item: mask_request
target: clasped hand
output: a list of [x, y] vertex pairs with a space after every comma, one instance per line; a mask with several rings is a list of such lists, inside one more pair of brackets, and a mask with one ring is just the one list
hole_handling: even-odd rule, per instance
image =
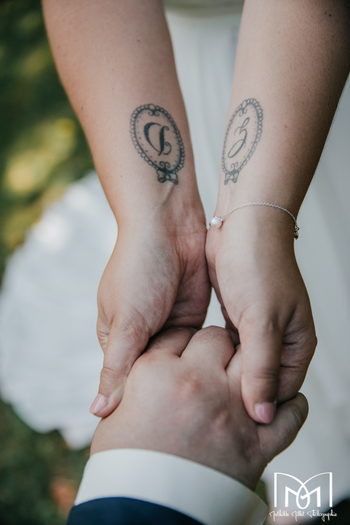
[[273, 420], [276, 404], [294, 397], [300, 389], [316, 345], [316, 339], [309, 299], [293, 253], [293, 225], [276, 217], [269, 217], [269, 226], [260, 229], [256, 216], [261, 210], [251, 213], [246, 209], [228, 219], [220, 230], [210, 229], [208, 235], [203, 219], [191, 221], [170, 234], [166, 218], [156, 217], [146, 223], [119, 230], [117, 244], [101, 280], [98, 295], [98, 336], [105, 355], [98, 396], [90, 409], [96, 416], [106, 417], [120, 404], [126, 379], [134, 363], [144, 351], [151, 337], [169, 327], [200, 328], [204, 321], [210, 297], [210, 287], [213, 286], [221, 304], [227, 327], [236, 346], [241, 342], [242, 362], [242, 397], [247, 412], [255, 422], [269, 423]]
[[235, 350], [228, 332], [220, 327], [209, 327], [197, 332], [193, 329], [178, 328], [165, 330], [151, 340], [146, 352], [135, 363], [127, 379], [123, 398], [118, 409], [108, 417], [101, 420], [94, 435], [91, 450], [92, 454], [113, 449], [147, 449], [179, 456], [212, 468], [234, 478], [253, 490], [267, 464], [277, 454], [281, 452], [293, 441], [306, 418], [308, 409], [307, 402], [302, 394], [279, 406], [273, 424], [266, 426], [255, 423], [247, 414], [242, 403], [241, 390], [241, 375], [242, 357], [240, 349]]

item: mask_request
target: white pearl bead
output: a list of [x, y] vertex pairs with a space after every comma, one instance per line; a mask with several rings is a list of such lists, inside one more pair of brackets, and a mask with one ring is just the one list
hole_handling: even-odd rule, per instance
[[210, 222], [210, 225], [216, 228], [220, 228], [222, 225], [222, 219], [220, 217], [214, 216]]

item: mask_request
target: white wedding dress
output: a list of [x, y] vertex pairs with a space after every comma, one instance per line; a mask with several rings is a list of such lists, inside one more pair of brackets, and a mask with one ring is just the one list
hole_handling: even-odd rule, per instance
[[[37, 431], [47, 431], [57, 427], [71, 447], [81, 447], [89, 443], [97, 421], [87, 410], [97, 392], [102, 356], [95, 332], [97, 312], [96, 297], [98, 283], [115, 242], [116, 226], [96, 175], [92, 173], [70, 187], [62, 199], [47, 210], [38, 224], [30, 232], [24, 245], [10, 258], [5, 274], [0, 303], [0, 388], [2, 397], [13, 405], [17, 413]], [[309, 418], [294, 444], [268, 466], [264, 478], [268, 484], [272, 501], [273, 473], [277, 471], [294, 475], [303, 481], [321, 472], [334, 472], [334, 503], [350, 495], [350, 362], [348, 329], [350, 316], [350, 209], [348, 201], [350, 193], [350, 82], [347, 83], [320, 164], [299, 216], [300, 237], [296, 244], [297, 258], [311, 298], [319, 344], [303, 388], [311, 406]], [[177, 1], [168, 1], [167, 17], [173, 41], [177, 67], [191, 129], [199, 188], [209, 221], [215, 208], [221, 151], [226, 115], [231, 88], [242, 1]], [[217, 301], [213, 298], [206, 324], [223, 324]]]

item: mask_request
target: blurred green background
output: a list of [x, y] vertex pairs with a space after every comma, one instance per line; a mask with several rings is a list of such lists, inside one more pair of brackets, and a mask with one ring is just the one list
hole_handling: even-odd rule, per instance
[[[2, 276], [7, 257], [24, 241], [28, 228], [38, 220], [44, 208], [60, 196], [69, 182], [80, 178], [92, 168], [92, 159], [83, 133], [58, 78], [45, 31], [40, 0], [0, 1], [0, 178], [0, 275]], [[87, 456], [87, 451], [70, 451], [58, 433], [40, 434], [33, 431], [17, 417], [13, 410], [0, 400], [0, 525], [63, 524], [68, 511], [74, 500], [76, 491]]]

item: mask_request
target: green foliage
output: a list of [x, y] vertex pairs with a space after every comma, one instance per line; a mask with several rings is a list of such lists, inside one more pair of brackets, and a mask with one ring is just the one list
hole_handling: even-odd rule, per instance
[[52, 497], [52, 480], [59, 478], [71, 480], [73, 487], [78, 487], [83, 468], [87, 458], [87, 451], [73, 451], [68, 449], [58, 432], [53, 432], [46, 434], [39, 434], [33, 431], [15, 415], [11, 408], [0, 402], [0, 525], [7, 525], [40, 524], [60, 525], [64, 523], [64, 512], [59, 510]]
[[0, 175], [0, 270], [4, 265], [5, 259], [13, 249], [23, 242], [26, 230], [40, 215], [45, 206], [61, 195], [66, 185], [70, 182], [83, 176], [93, 165], [85, 137], [58, 78], [46, 35], [40, 3], [38, 0], [13, 0], [0, 3]]
[[[6, 258], [24, 240], [26, 231], [39, 217], [44, 207], [60, 196], [68, 183], [81, 177], [92, 168], [91, 156], [82, 130], [66, 97], [55, 68], [46, 35], [40, 1], [36, 0], [0, 1], [0, 226], [0, 277], [4, 267]], [[60, 525], [65, 522], [64, 492], [55, 496], [55, 479], [67, 481], [73, 493], [79, 482], [87, 455], [86, 450], [78, 452], [69, 450], [58, 432], [39, 434], [33, 431], [19, 419], [10, 407], [0, 402], [0, 525], [39, 525], [43, 524]]]

